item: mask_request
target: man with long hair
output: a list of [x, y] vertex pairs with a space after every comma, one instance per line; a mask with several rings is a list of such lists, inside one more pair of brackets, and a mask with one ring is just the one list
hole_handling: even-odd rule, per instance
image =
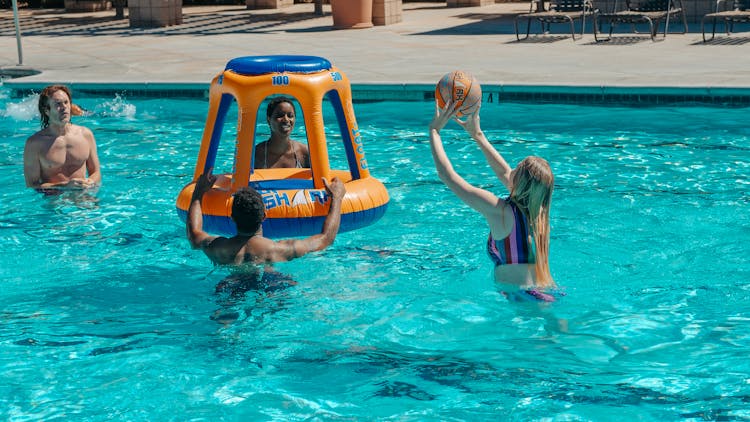
[[27, 139], [24, 151], [24, 174], [26, 186], [40, 190], [77, 189], [84, 189], [98, 186], [101, 182], [101, 173], [95, 138], [90, 129], [71, 123], [71, 116], [76, 114], [69, 88], [62, 85], [52, 85], [44, 88], [40, 94], [38, 104], [42, 129]]

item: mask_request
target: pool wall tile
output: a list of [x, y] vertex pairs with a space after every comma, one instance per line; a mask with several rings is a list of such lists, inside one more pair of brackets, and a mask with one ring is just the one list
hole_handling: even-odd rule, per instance
[[[584, 104], [599, 105], [647, 105], [692, 104], [741, 107], [750, 106], [750, 88], [714, 87], [594, 86], [557, 86], [507, 85], [485, 84], [483, 88], [483, 104], [493, 104], [507, 102]], [[154, 98], [208, 98], [209, 83], [68, 83], [77, 95], [115, 95]], [[415, 84], [351, 84], [355, 101], [434, 101], [434, 84], [413, 83]], [[14, 97], [21, 97], [41, 91], [48, 83], [5, 80], [2, 86], [9, 88]]]

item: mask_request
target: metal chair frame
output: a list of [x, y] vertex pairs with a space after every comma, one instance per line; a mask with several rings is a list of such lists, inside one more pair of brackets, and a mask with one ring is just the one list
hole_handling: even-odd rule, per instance
[[[575, 20], [581, 19], [581, 38], [585, 32], [586, 16], [595, 16], [596, 11], [593, 7], [591, 0], [549, 0], [549, 9], [542, 11], [533, 11], [534, 6], [539, 4], [539, 0], [531, 0], [529, 13], [518, 15], [514, 20], [514, 24], [517, 40], [520, 41], [529, 38], [531, 21], [536, 20], [540, 22], [543, 33], [548, 33], [550, 24], [566, 23], [570, 23], [571, 36], [574, 42], [576, 41]], [[527, 24], [525, 37], [520, 37], [518, 21], [522, 19], [526, 19]]]
[[[649, 33], [652, 41], [656, 41], [656, 37], [659, 25], [663, 19], [665, 23], [663, 35], [664, 39], [669, 32], [669, 21], [676, 17], [680, 16], [683, 24], [683, 34], [688, 32], [688, 26], [685, 11], [681, 0], [625, 0], [625, 10], [619, 10], [618, 6], [619, 0], [615, 0], [612, 13], [601, 13], [597, 14], [597, 21], [594, 26], [595, 30], [594, 35], [597, 42], [610, 40], [615, 26], [619, 23], [630, 23], [634, 33], [639, 33], [636, 29], [635, 25], [639, 23], [647, 23], [649, 26]], [[599, 20], [604, 20], [609, 22], [609, 33], [607, 38], [601, 38], [598, 36]]]
[[[715, 39], [717, 20], [720, 20], [724, 22], [727, 37], [733, 32], [735, 23], [745, 23], [750, 22], [750, 0], [732, 0], [732, 5], [730, 9], [723, 9], [722, 4], [729, 3], [730, 0], [717, 0], [715, 12], [704, 15], [701, 21], [701, 30], [703, 37], [703, 43]], [[706, 39], [705, 23], [708, 19], [712, 20], [712, 25], [711, 38]]]

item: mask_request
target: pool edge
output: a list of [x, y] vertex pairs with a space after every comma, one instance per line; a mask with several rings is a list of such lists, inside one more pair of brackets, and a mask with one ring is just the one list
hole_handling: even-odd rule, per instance
[[[691, 103], [750, 106], [750, 88], [743, 87], [645, 86], [563, 85], [528, 85], [496, 84], [483, 84], [483, 103], [506, 102], [542, 102], [588, 104], [658, 104]], [[62, 82], [71, 87], [75, 92], [83, 94], [112, 95], [128, 95], [150, 97], [175, 97], [208, 98], [209, 82]], [[434, 97], [434, 84], [416, 83], [352, 83], [352, 90], [356, 101], [431, 101]], [[39, 81], [10, 80], [4, 80], [1, 86], [10, 89], [13, 96], [23, 96], [39, 91], [51, 82]]]

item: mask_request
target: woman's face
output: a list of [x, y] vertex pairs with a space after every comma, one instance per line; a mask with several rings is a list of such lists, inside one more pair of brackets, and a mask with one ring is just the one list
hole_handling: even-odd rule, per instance
[[270, 117], [268, 122], [272, 133], [275, 133], [289, 137], [294, 128], [295, 120], [295, 111], [293, 105], [286, 102], [282, 102], [277, 105]]

